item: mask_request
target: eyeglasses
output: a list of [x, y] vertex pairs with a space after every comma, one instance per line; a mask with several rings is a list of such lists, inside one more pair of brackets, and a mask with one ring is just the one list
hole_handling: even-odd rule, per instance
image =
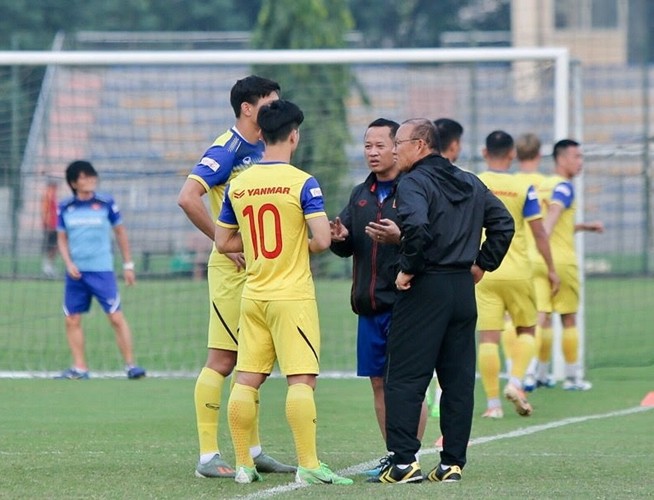
[[401, 144], [407, 142], [409, 142], [421, 140], [422, 139], [414, 138], [409, 138], [411, 139], [399, 140], [395, 139], [394, 144], [396, 147]]

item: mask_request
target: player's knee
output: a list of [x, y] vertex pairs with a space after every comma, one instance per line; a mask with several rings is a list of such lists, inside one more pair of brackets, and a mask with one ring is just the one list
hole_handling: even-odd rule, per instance
[[206, 364], [205, 366], [217, 372], [226, 377], [232, 373], [236, 365], [237, 355], [236, 351], [230, 351], [222, 349], [210, 349]]

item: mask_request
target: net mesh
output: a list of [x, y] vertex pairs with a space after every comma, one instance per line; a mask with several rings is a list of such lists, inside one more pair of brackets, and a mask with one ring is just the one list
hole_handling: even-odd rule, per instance
[[[134, 289], [122, 289], [124, 308], [134, 332], [137, 357], [147, 368], [164, 373], [195, 372], [204, 361], [209, 306], [202, 268], [212, 244], [190, 224], [176, 202], [177, 194], [191, 168], [217, 135], [234, 123], [227, 96], [234, 82], [252, 71], [247, 65], [101, 65], [0, 68], [5, 91], [0, 112], [2, 163], [0, 234], [3, 315], [0, 321], [0, 335], [6, 347], [0, 355], [0, 371], [53, 371], [67, 366], [69, 360], [63, 332], [61, 280], [46, 280], [42, 273], [41, 197], [48, 179], [57, 179], [59, 198], [70, 196], [62, 175], [70, 160], [88, 158], [100, 173], [100, 191], [110, 191], [119, 204], [127, 228], [140, 282]], [[651, 288], [648, 279], [648, 202], [640, 143], [643, 112], [635, 73], [585, 69], [580, 88], [584, 88], [582, 105], [585, 119], [583, 124], [571, 113], [570, 130], [583, 130], [586, 161], [584, 181], [585, 219], [603, 219], [607, 234], [585, 237], [587, 330], [591, 331], [586, 351], [590, 367], [654, 363], [654, 345], [647, 334], [647, 306], [642, 302]], [[520, 62], [351, 64], [353, 83], [347, 102], [349, 142], [345, 145], [349, 164], [331, 167], [347, 170], [347, 187], [324, 192], [343, 206], [349, 195], [349, 188], [367, 175], [361, 143], [367, 124], [380, 116], [401, 121], [410, 117], [451, 117], [465, 125], [460, 166], [477, 172], [484, 166], [479, 154], [487, 133], [500, 128], [516, 136], [527, 131], [539, 134], [546, 155], [556, 139], [554, 129], [554, 74], [552, 61], [524, 61]], [[355, 371], [355, 316], [349, 312], [349, 261], [325, 255], [331, 263], [317, 282], [323, 339], [322, 368], [326, 371]], [[110, 329], [99, 307], [95, 306], [84, 322], [87, 333], [87, 354], [94, 370], [111, 370], [121, 362]], [[314, 86], [318, 92], [324, 84], [309, 77], [295, 86]], [[545, 157], [542, 171], [551, 172], [551, 159]], [[620, 346], [612, 345], [616, 330], [620, 330]], [[63, 278], [63, 266], [57, 262], [57, 275]], [[305, 114], [321, 112], [306, 106]], [[297, 88], [283, 88], [291, 95]]]

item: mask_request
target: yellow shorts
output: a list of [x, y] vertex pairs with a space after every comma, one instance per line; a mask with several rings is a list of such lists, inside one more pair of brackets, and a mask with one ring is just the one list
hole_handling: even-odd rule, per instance
[[534, 266], [534, 281], [536, 289], [537, 303], [538, 311], [548, 313], [555, 312], [561, 314], [568, 314], [577, 312], [579, 305], [579, 280], [578, 267], [573, 264], [567, 264], [555, 266], [556, 271], [561, 281], [559, 292], [552, 297], [549, 281], [547, 277], [547, 269], [545, 265], [539, 263]]
[[513, 323], [516, 327], [528, 327], [536, 325], [537, 317], [535, 292], [532, 280], [528, 279], [514, 280], [500, 280], [482, 279], [476, 286], [476, 297], [478, 312], [477, 329], [481, 331], [500, 331], [504, 329], [505, 321], [505, 312], [508, 312], [512, 319]]
[[319, 374], [320, 338], [318, 311], [315, 299], [291, 301], [263, 301], [244, 298], [242, 302], [238, 356], [236, 370], [246, 372], [270, 374], [277, 359], [282, 375]]
[[208, 332], [208, 348], [236, 351], [238, 347], [238, 325], [240, 313], [242, 292], [245, 281], [245, 271], [237, 271], [235, 265], [230, 262], [223, 265], [208, 267], [208, 277], [210, 314]]

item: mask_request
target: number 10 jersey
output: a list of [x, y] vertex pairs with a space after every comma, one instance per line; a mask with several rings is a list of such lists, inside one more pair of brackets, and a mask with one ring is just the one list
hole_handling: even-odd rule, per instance
[[242, 237], [246, 264], [246, 281], [243, 291], [243, 297], [258, 300], [298, 300], [315, 299], [315, 292], [309, 263], [308, 230], [306, 220], [325, 215], [323, 196], [317, 181], [307, 173], [287, 163], [263, 162], [249, 168], [231, 181], [225, 193], [222, 209], [217, 221], [219, 225], [229, 228], [239, 228]]

